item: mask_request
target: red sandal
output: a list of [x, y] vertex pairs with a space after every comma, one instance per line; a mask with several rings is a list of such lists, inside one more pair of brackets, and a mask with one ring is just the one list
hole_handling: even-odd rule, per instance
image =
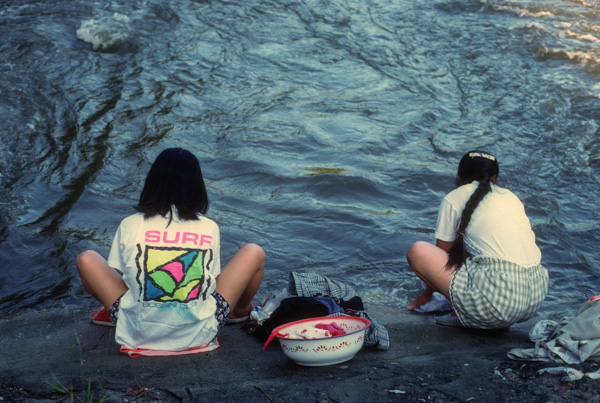
[[95, 309], [92, 313], [90, 317], [91, 321], [95, 324], [114, 327], [115, 326], [111, 321], [109, 316], [108, 313], [104, 307], [103, 307]]

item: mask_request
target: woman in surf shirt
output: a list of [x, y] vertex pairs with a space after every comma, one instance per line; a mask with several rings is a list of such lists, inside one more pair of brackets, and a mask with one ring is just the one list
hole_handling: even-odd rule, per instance
[[169, 148], [160, 153], [148, 172], [138, 205], [134, 206], [138, 212], [124, 219], [118, 227], [107, 261], [95, 251], [85, 251], [77, 257], [77, 266], [84, 288], [102, 303], [116, 327], [116, 340], [122, 347], [122, 351], [139, 355], [184, 354], [209, 350], [218, 347], [217, 332], [227, 322], [245, 320], [252, 308], [252, 300], [261, 283], [264, 271], [265, 254], [262, 248], [254, 244], [245, 244], [221, 270], [220, 259], [220, 233], [216, 223], [204, 216], [209, 206], [206, 189], [198, 160], [191, 152], [178, 148]]

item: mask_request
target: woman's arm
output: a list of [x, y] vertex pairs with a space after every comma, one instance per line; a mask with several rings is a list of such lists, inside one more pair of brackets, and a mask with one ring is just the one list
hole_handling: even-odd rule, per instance
[[449, 252], [454, 243], [455, 242], [450, 242], [439, 240], [441, 239], [436, 239], [436, 246], [442, 249], [447, 252]]

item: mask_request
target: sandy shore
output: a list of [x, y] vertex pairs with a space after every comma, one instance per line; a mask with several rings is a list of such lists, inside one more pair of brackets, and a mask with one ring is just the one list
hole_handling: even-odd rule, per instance
[[[352, 361], [327, 367], [302, 367], [286, 358], [276, 342], [263, 351], [261, 341], [236, 326], [227, 326], [218, 337], [222, 347], [210, 353], [176, 357], [130, 358], [119, 353], [110, 328], [94, 325], [88, 319], [88, 310], [26, 311], [1, 319], [0, 362], [0, 399], [7, 401], [73, 401], [109, 398], [113, 401], [212, 402], [379, 402], [383, 401], [492, 402], [526, 401], [541, 402], [583, 401], [599, 402], [600, 382], [585, 378], [574, 382], [563, 382], [560, 375], [538, 374], [539, 369], [558, 366], [550, 363], [522, 362], [508, 359], [506, 353], [514, 347], [533, 347], [527, 335], [536, 318], [501, 332], [480, 332], [436, 325], [432, 316], [412, 313], [405, 310], [369, 305], [367, 310], [390, 332], [391, 346], [386, 352], [363, 348]], [[586, 371], [599, 369], [597, 363], [584, 363], [578, 368]], [[57, 386], [69, 392], [57, 392]]]

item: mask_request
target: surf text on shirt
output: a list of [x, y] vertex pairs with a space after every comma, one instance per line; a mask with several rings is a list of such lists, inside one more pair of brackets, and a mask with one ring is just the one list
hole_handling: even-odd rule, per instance
[[149, 230], [145, 232], [145, 242], [148, 243], [180, 244], [190, 244], [200, 246], [207, 244], [212, 244], [213, 237], [209, 235], [189, 232], [173, 232], [153, 230]]

